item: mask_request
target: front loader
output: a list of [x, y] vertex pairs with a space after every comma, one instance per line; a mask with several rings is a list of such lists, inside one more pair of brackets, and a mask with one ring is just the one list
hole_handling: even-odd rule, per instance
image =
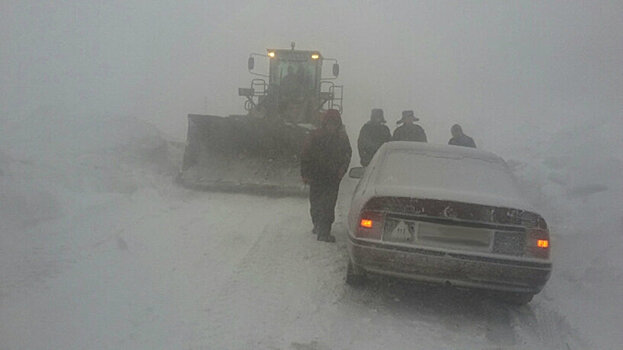
[[[320, 117], [325, 110], [331, 108], [342, 110], [342, 86], [332, 83], [339, 73], [339, 65], [335, 59], [324, 58], [318, 51], [295, 50], [293, 42], [291, 49], [268, 49], [266, 54], [250, 54], [248, 61], [249, 72], [259, 77], [252, 80], [250, 88], [239, 88], [239, 95], [245, 98], [244, 106], [248, 113], [244, 115], [231, 115], [227, 117], [193, 114], [188, 114], [188, 133], [182, 168], [177, 180], [183, 185], [194, 189], [262, 194], [279, 196], [290, 195], [305, 195], [307, 190], [300, 180], [300, 155], [303, 143], [308, 134], [319, 125]], [[268, 61], [268, 74], [255, 72], [255, 58], [261, 58]], [[332, 62], [332, 76], [322, 77], [323, 64], [327, 62]]]

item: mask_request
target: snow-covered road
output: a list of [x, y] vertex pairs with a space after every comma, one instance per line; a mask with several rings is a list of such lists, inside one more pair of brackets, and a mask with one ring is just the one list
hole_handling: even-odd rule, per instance
[[[597, 158], [594, 153], [563, 158], [530, 158], [509, 162], [529, 195], [551, 224], [554, 266], [553, 278], [528, 306], [511, 307], [481, 293], [373, 278], [364, 288], [352, 288], [344, 284], [346, 261], [344, 217], [353, 183], [350, 179], [342, 184], [335, 232], [338, 244], [318, 243], [311, 234], [307, 200], [300, 198], [271, 198], [238, 194], [193, 192], [172, 183], [181, 155], [179, 146], [165, 141], [157, 131], [137, 121], [109, 119], [98, 124], [77, 118], [70, 124], [42, 123], [33, 118], [18, 122], [0, 140], [0, 349], [469, 349], [612, 349], [623, 342], [621, 331], [623, 277], [621, 256], [623, 223], [620, 211], [622, 162], [614, 158]], [[51, 136], [32, 138], [32, 127], [21, 124], [45, 125]]]
[[307, 201], [299, 198], [269, 198], [241, 195], [191, 192], [163, 182], [161, 188], [149, 188], [130, 195], [112, 195], [104, 201], [82, 208], [73, 218], [31, 227], [17, 255], [31, 257], [27, 265], [15, 265], [9, 285], [2, 285], [0, 333], [4, 349], [372, 349], [388, 348], [447, 349], [460, 347], [464, 349], [531, 349], [535, 348], [582, 349], [581, 343], [563, 317], [550, 308], [547, 294], [538, 296], [528, 307], [510, 307], [481, 294], [442, 288], [426, 287], [379, 279], [373, 280], [363, 289], [353, 289], [344, 284], [346, 257], [342, 214], [335, 226], [338, 244], [319, 243], [311, 236]]

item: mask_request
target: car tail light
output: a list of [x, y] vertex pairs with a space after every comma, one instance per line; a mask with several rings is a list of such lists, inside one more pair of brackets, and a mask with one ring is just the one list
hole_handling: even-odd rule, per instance
[[550, 255], [550, 238], [548, 229], [538, 228], [528, 229], [526, 243], [526, 255], [533, 257], [547, 259]]
[[384, 217], [383, 213], [374, 211], [363, 211], [360, 216], [356, 232], [356, 236], [359, 238], [381, 239], [384, 225]]
[[373, 220], [369, 219], [362, 218], [360, 222], [360, 226], [363, 228], [372, 228], [373, 226]]
[[538, 239], [540, 240], [537, 240], [537, 247], [542, 248], [548, 248], [549, 246], [549, 240], [542, 239]]

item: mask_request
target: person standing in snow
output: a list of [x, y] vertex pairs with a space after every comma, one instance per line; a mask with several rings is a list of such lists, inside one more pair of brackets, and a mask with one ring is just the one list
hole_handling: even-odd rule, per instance
[[388, 142], [391, 138], [391, 134], [389, 129], [385, 124], [386, 122], [384, 118], [382, 109], [372, 109], [370, 120], [361, 128], [358, 139], [358, 149], [360, 157], [361, 166], [367, 166], [376, 152], [382, 145], [383, 143]]
[[448, 145], [455, 145], [459, 146], [476, 148], [474, 140], [470, 137], [464, 134], [460, 125], [455, 123], [451, 128], [451, 133], [453, 137], [449, 140]]
[[351, 159], [352, 151], [348, 137], [344, 129], [339, 111], [330, 108], [323, 116], [321, 127], [313, 131], [304, 144], [301, 156], [301, 175], [303, 182], [310, 185], [310, 212], [314, 228], [313, 233], [317, 234], [317, 240], [335, 243], [335, 238], [331, 233], [331, 227], [335, 217], [335, 209], [340, 182], [347, 170]]
[[397, 124], [404, 124], [399, 127], [395, 129], [392, 139], [392, 141], [406, 141], [427, 142], [427, 138], [424, 129], [420, 126], [414, 123], [420, 119], [415, 116], [412, 110], [402, 111], [402, 119], [397, 122]]

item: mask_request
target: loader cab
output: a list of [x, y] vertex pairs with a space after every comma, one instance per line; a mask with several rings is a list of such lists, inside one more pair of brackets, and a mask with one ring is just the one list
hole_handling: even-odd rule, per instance
[[[319, 113], [327, 109], [338, 109], [341, 113], [342, 107], [343, 86], [333, 83], [339, 73], [339, 66], [336, 59], [323, 57], [318, 51], [310, 50], [295, 50], [292, 42], [292, 49], [267, 49], [266, 54], [252, 53], [248, 59], [248, 71], [259, 78], [252, 79], [250, 88], [239, 88], [239, 95], [246, 98], [244, 107], [249, 113], [260, 117], [267, 116], [276, 116], [280, 119], [294, 123], [316, 123]], [[255, 58], [268, 63], [268, 72], [256, 69]], [[323, 76], [323, 64], [327, 69], [330, 63], [334, 64], [331, 71], [327, 76]]]
[[269, 69], [269, 85], [282, 86], [293, 86], [300, 89], [306, 94], [317, 94], [319, 91], [323, 58], [319, 52], [313, 51], [287, 50], [274, 50], [268, 49], [268, 57], [270, 58]]

